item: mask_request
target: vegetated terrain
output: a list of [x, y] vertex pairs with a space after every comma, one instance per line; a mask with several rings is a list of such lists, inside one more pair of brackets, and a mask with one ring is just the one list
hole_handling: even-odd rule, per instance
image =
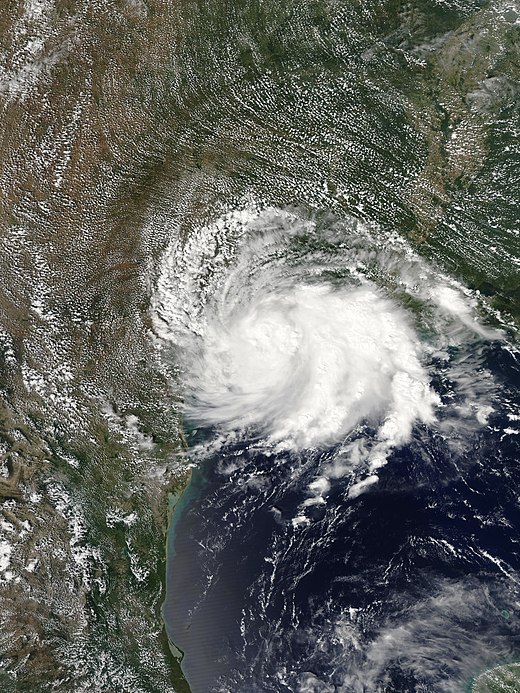
[[520, 316], [518, 274], [518, 207], [514, 192], [519, 186], [518, 15], [508, 5], [451, 2], [442, 9], [431, 3], [302, 2], [238, 3], [153, 0], [8, 0], [0, 18], [1, 182], [0, 211], [0, 384], [1, 518], [0, 557], [2, 690], [174, 691], [184, 686], [168, 650], [160, 615], [164, 584], [167, 493], [183, 482], [185, 472], [177, 454], [180, 444], [179, 392], [174, 371], [159, 359], [147, 306], [163, 248], [173, 233], [185, 233], [224, 205], [239, 204], [245, 197], [280, 206], [296, 204], [356, 217], [403, 233], [420, 251], [480, 292], [513, 330]]

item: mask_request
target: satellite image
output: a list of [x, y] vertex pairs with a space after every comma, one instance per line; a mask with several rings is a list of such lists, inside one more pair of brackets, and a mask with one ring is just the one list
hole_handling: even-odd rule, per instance
[[520, 4], [497, 0], [3, 0], [0, 17], [0, 693], [520, 693]]

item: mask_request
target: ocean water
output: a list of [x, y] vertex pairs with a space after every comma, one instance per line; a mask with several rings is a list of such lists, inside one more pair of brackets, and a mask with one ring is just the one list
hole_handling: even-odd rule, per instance
[[[165, 611], [170, 638], [186, 653], [182, 665], [193, 691], [463, 691], [474, 675], [499, 663], [516, 660], [520, 643], [518, 588], [518, 445], [513, 437], [504, 444], [503, 433], [487, 431], [474, 435], [464, 454], [454, 455], [436, 435], [422, 436], [392, 454], [376, 485], [352, 500], [343, 479], [333, 482], [324, 503], [306, 507], [305, 522], [295, 522], [309, 496], [308, 489], [327, 457], [335, 452], [267, 455], [253, 451], [247, 442], [225, 448], [194, 474], [195, 493], [177, 523], [171, 540], [177, 553], [169, 568], [169, 595]], [[491, 420], [495, 430], [507, 422], [498, 413]]]
[[[518, 393], [520, 122], [520, 8], [508, 0], [12, 0], [0, 14], [0, 84], [2, 147], [0, 290], [0, 476], [1, 690], [166, 693], [187, 691], [167, 645], [161, 613], [164, 588], [168, 492], [178, 490], [192, 465], [194, 478], [171, 523], [165, 615], [170, 636], [185, 652], [183, 665], [194, 691], [461, 690], [489, 666], [515, 676], [518, 573], [516, 543]], [[475, 693], [489, 689], [485, 676], [472, 683]]]
[[194, 467], [189, 499], [171, 531], [165, 620], [170, 639], [184, 652], [182, 667], [194, 692], [452, 692], [478, 688], [477, 676], [491, 667], [518, 659], [518, 300], [518, 166], [517, 11], [509, 5], [480, 2], [421, 3], [255, 3], [244, 6], [193, 2], [180, 6], [179, 15], [188, 28], [180, 45], [171, 94], [190, 111], [189, 125], [176, 142], [186, 157], [188, 174], [169, 178], [157, 226], [169, 238], [153, 283], [152, 318], [162, 357], [177, 385], [190, 446], [183, 458]]
[[422, 258], [402, 239], [352, 220], [294, 210], [248, 208], [198, 230], [182, 248], [177, 245], [168, 252], [158, 296], [166, 358], [174, 359], [185, 387], [185, 414], [190, 434], [188, 458], [194, 466], [188, 500], [177, 515], [170, 537], [171, 557], [164, 613], [170, 639], [184, 652], [183, 669], [193, 691], [463, 691], [482, 670], [517, 658], [520, 634], [518, 616], [518, 414], [520, 369], [510, 331], [484, 310], [478, 296]]

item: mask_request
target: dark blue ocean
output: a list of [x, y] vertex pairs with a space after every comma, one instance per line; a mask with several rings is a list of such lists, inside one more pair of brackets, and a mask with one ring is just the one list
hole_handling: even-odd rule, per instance
[[[447, 438], [426, 427], [417, 427], [411, 443], [395, 451], [379, 473], [380, 481], [355, 499], [348, 496], [349, 478], [336, 479], [324, 503], [305, 507], [306, 522], [294, 522], [320, 465], [334, 454], [334, 450], [265, 454], [252, 441], [242, 440], [197, 465], [182, 507], [178, 511], [170, 536], [170, 557], [165, 615], [170, 639], [184, 652], [183, 669], [193, 692], [228, 691], [233, 693], [315, 691], [466, 691], [473, 677], [492, 666], [520, 658], [520, 453], [518, 426], [511, 414], [519, 400], [520, 372], [513, 353], [497, 344], [489, 346], [485, 364], [501, 384], [504, 407], [491, 415], [486, 426], [468, 436], [464, 450], [453, 450]], [[193, 438], [197, 441], [213, 432], [198, 430]]]

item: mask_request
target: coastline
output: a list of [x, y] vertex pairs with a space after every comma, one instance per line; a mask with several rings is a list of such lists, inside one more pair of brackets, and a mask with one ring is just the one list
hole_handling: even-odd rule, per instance
[[169, 637], [167, 621], [165, 617], [165, 609], [168, 599], [168, 580], [170, 560], [173, 560], [172, 546], [176, 523], [188, 501], [187, 494], [192, 478], [192, 469], [188, 468], [179, 476], [167, 497], [167, 519], [165, 557], [164, 588], [164, 597], [161, 609], [161, 616], [163, 623], [163, 632], [167, 647], [171, 656], [173, 685], [178, 693], [191, 693], [191, 690], [182, 670], [182, 662], [184, 654]]

